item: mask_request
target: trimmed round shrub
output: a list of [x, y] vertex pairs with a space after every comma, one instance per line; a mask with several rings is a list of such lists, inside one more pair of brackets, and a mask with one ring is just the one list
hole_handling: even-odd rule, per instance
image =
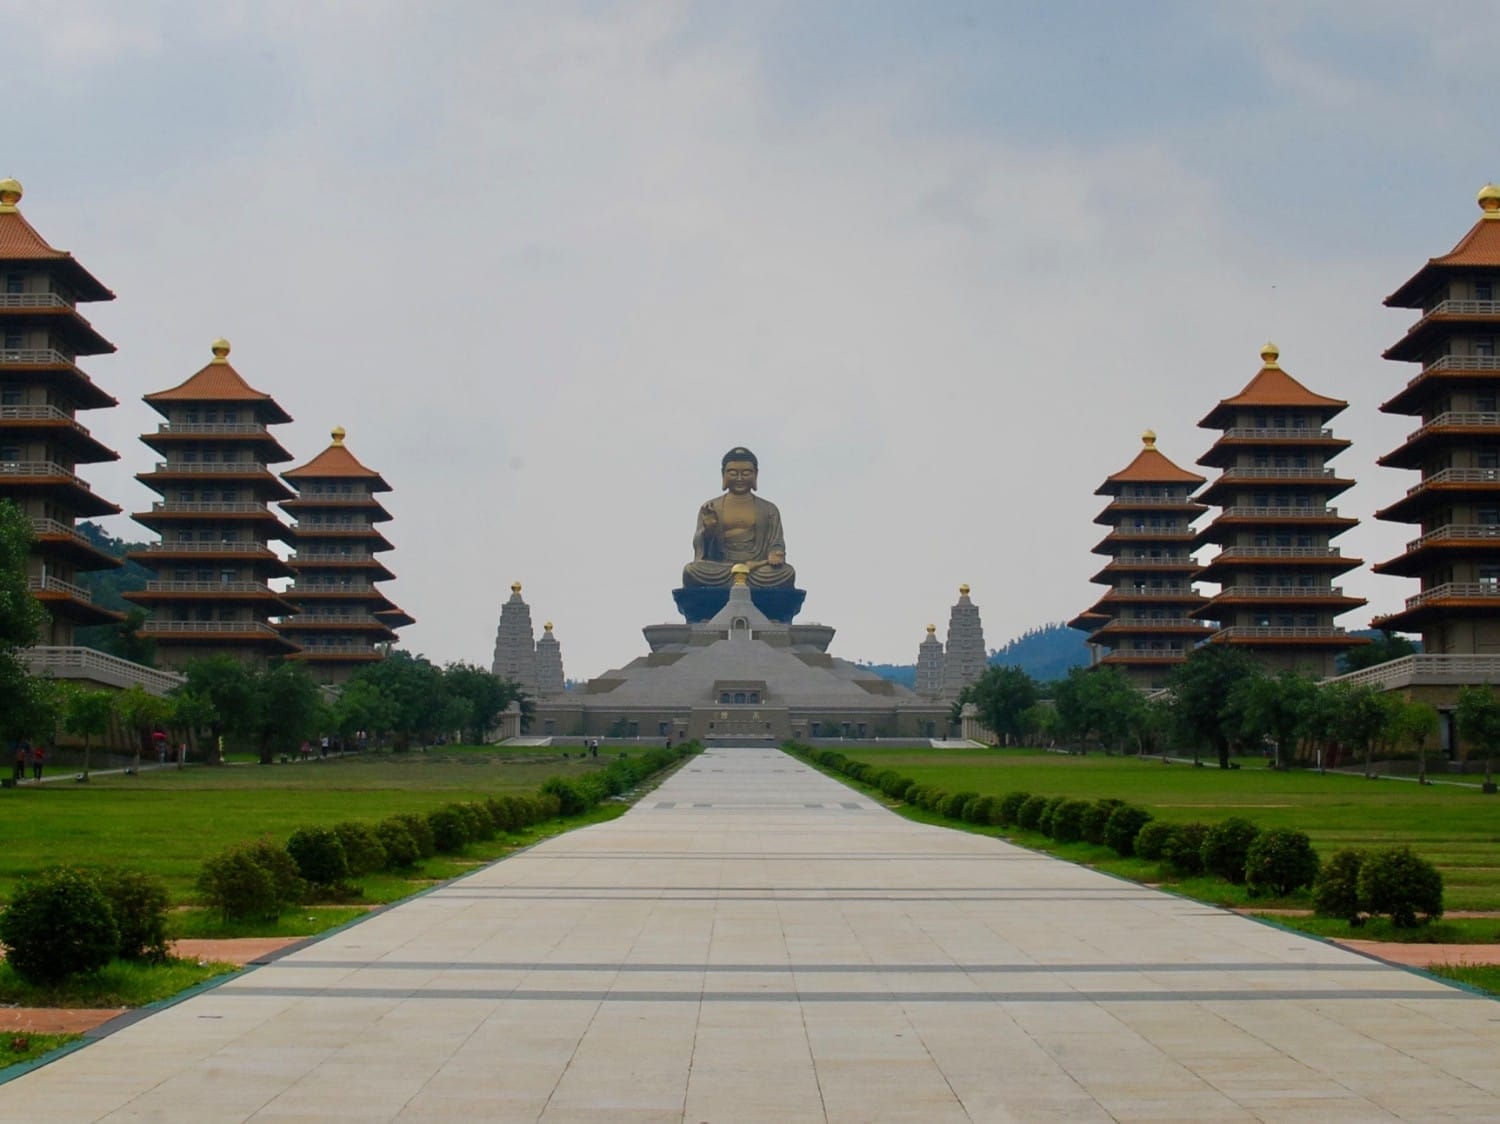
[[1050, 837], [1052, 834], [1052, 825], [1053, 817], [1057, 809], [1067, 802], [1068, 796], [1054, 796], [1049, 798], [1038, 820], [1037, 829]]
[[1030, 796], [1022, 805], [1017, 815], [1017, 825], [1026, 830], [1039, 830], [1040, 821], [1049, 804], [1049, 798], [1042, 795]]
[[1104, 828], [1115, 808], [1120, 806], [1123, 802], [1113, 798], [1103, 798], [1095, 801], [1083, 815], [1081, 825], [1083, 840], [1101, 846], [1104, 842]]
[[225, 920], [263, 920], [276, 918], [290, 905], [302, 899], [307, 886], [298, 873], [295, 862], [285, 849], [266, 839], [255, 842], [236, 845], [207, 858], [200, 869], [197, 886], [206, 904], [217, 909]]
[[470, 841], [483, 841], [493, 839], [496, 833], [493, 821], [481, 803], [473, 802], [458, 802], [451, 806], [465, 819]]
[[1334, 854], [1322, 868], [1314, 884], [1313, 891], [1314, 910], [1318, 915], [1345, 919], [1352, 925], [1359, 925], [1363, 921], [1358, 882], [1360, 870], [1366, 853], [1358, 849], [1342, 849]]
[[885, 791], [891, 798], [900, 801], [906, 800], [915, 783], [910, 777], [898, 776]]
[[1231, 817], [1211, 827], [1204, 840], [1202, 852], [1203, 870], [1237, 885], [1245, 882], [1245, 865], [1249, 848], [1259, 834], [1259, 827], [1242, 817]]
[[350, 876], [350, 870], [340, 837], [333, 829], [321, 827], [307, 827], [293, 832], [286, 844], [286, 851], [292, 857], [302, 878], [314, 886], [330, 887], [345, 884]]
[[947, 796], [937, 810], [944, 816], [951, 819], [964, 820], [964, 809], [969, 802], [978, 798], [978, 793], [970, 791], [951, 794]]
[[386, 849], [373, 827], [365, 822], [345, 821], [334, 825], [333, 830], [342, 845], [350, 875], [356, 877], [385, 869], [388, 861]]
[[384, 869], [402, 869], [411, 867], [419, 861], [421, 856], [417, 843], [404, 823], [396, 819], [388, 819], [375, 824], [374, 831], [385, 852], [386, 858]]
[[925, 791], [922, 806], [927, 810], [937, 812], [949, 795], [945, 790], [930, 788]]
[[530, 798], [538, 809], [537, 819], [533, 823], [541, 823], [557, 817], [561, 814], [561, 802], [555, 794], [543, 792], [539, 792]]
[[1141, 828], [1152, 819], [1151, 813], [1140, 807], [1129, 804], [1123, 804], [1114, 809], [1106, 821], [1103, 832], [1103, 843], [1122, 857], [1131, 857], [1134, 853], [1134, 842]]
[[1388, 916], [1394, 928], [1410, 928], [1418, 926], [1417, 914], [1421, 912], [1423, 925], [1443, 914], [1443, 883], [1441, 875], [1434, 866], [1406, 846], [1377, 850], [1366, 856], [1359, 870], [1358, 886], [1361, 905], [1372, 915], [1381, 914]]
[[166, 932], [171, 899], [165, 881], [144, 872], [110, 867], [96, 871], [95, 876], [100, 889], [108, 902], [119, 932], [118, 956], [123, 959], [138, 962], [161, 963], [167, 959], [169, 948]]
[[497, 797], [490, 797], [485, 799], [485, 806], [498, 832], [510, 832], [513, 828], [513, 810], [511, 804], [503, 798]]
[[551, 777], [542, 784], [541, 792], [557, 797], [562, 815], [575, 815], [586, 811], [594, 805], [591, 795], [579, 781], [571, 778]]
[[1030, 799], [1030, 793], [1022, 791], [1013, 791], [1002, 796], [998, 804], [996, 821], [999, 826], [1006, 827], [1017, 825], [1021, 807]]
[[904, 801], [910, 805], [920, 807], [923, 793], [927, 787], [914, 782], [907, 790], [904, 796]]
[[895, 770], [887, 768], [876, 773], [868, 779], [868, 783], [883, 793], [889, 793], [889, 787], [899, 775]]
[[1082, 816], [1089, 807], [1089, 802], [1076, 799], [1067, 799], [1052, 811], [1050, 825], [1052, 838], [1061, 843], [1078, 842], [1082, 837]]
[[461, 851], [469, 840], [468, 828], [465, 818], [450, 804], [428, 811], [426, 819], [431, 829], [434, 845], [438, 853], [448, 854]]
[[997, 801], [995, 797], [990, 795], [984, 795], [971, 802], [965, 809], [965, 820], [970, 823], [981, 825], [993, 825]]
[[1152, 820], [1143, 825], [1138, 833], [1134, 842], [1134, 852], [1136, 856], [1146, 860], [1156, 861], [1162, 858], [1164, 847], [1175, 827], [1157, 820]]
[[437, 851], [432, 829], [426, 817], [415, 813], [402, 813], [393, 818], [405, 826], [417, 845], [419, 858], [424, 859], [433, 857]]
[[19, 977], [34, 984], [54, 984], [75, 975], [97, 972], [114, 958], [120, 946], [120, 933], [107, 899], [92, 875], [70, 867], [52, 867], [22, 880], [0, 918], [0, 942], [5, 945], [7, 962]]
[[1246, 885], [1252, 895], [1272, 894], [1284, 896], [1304, 887], [1313, 886], [1319, 871], [1319, 859], [1306, 833], [1290, 829], [1273, 829], [1259, 834], [1247, 850], [1245, 867]]
[[1202, 874], [1204, 869], [1202, 854], [1203, 846], [1210, 829], [1206, 824], [1195, 822], [1175, 826], [1162, 848], [1162, 857], [1170, 871], [1181, 877], [1192, 877]]

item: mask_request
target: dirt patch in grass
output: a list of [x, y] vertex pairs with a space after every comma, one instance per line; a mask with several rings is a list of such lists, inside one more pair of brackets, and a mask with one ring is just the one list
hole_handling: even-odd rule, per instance
[[1446, 965], [1500, 965], [1500, 944], [1427, 944], [1382, 942], [1351, 939], [1337, 939], [1333, 943], [1388, 962], [1410, 967], [1427, 968]]

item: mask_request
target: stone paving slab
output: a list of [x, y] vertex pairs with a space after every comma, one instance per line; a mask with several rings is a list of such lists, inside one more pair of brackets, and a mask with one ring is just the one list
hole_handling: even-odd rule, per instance
[[0, 1121], [924, 1121], [1500, 1121], [1500, 1004], [1324, 943], [979, 836], [911, 823], [773, 749], [708, 750], [621, 819], [564, 835], [337, 933], [138, 1022], [0, 1088]]

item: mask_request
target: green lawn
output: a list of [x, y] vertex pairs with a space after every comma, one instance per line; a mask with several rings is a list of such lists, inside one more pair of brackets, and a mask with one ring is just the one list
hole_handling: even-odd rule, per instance
[[[1259, 759], [1245, 759], [1241, 769], [1230, 770], [1098, 754], [1071, 756], [1035, 750], [938, 750], [851, 747], [840, 749], [848, 758], [895, 770], [923, 784], [934, 784], [950, 792], [968, 791], [998, 795], [1017, 790], [1090, 799], [1112, 796], [1147, 807], [1157, 818], [1170, 822], [1213, 822], [1238, 814], [1265, 828], [1287, 827], [1305, 831], [1324, 857], [1340, 848], [1408, 844], [1439, 867], [1445, 879], [1445, 905], [1450, 910], [1500, 910], [1500, 797], [1484, 796], [1475, 788], [1390, 780], [1370, 781], [1361, 777], [1302, 770], [1281, 772], [1267, 769]], [[1136, 863], [1141, 871], [1116, 870], [1129, 877], [1148, 877], [1155, 864]]]
[[[0, 851], [0, 897], [8, 897], [18, 877], [52, 864], [121, 865], [163, 877], [177, 902], [190, 902], [201, 858], [229, 845], [265, 834], [284, 841], [297, 827], [349, 819], [373, 821], [401, 812], [426, 810], [445, 803], [514, 791], [533, 791], [549, 776], [590, 773], [608, 764], [608, 754], [595, 759], [532, 748], [520, 751], [491, 747], [456, 747], [405, 754], [372, 754], [285, 765], [233, 765], [144, 771], [140, 776], [96, 775], [87, 785], [63, 781], [0, 791], [0, 821], [5, 822], [7, 846]], [[370, 878], [365, 900], [386, 902], [413, 892], [413, 879], [379, 877]], [[467, 860], [495, 858], [527, 840], [513, 835], [511, 839], [469, 846]], [[452, 877], [466, 867], [442, 856], [425, 864], [417, 881]], [[616, 815], [606, 804], [597, 815]]]

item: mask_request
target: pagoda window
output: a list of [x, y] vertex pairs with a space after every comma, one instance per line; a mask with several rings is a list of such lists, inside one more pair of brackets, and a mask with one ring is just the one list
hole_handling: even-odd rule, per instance
[[1492, 357], [1496, 354], [1495, 349], [1495, 341], [1493, 337], [1481, 337], [1474, 340], [1475, 355], [1483, 357]]
[[1268, 415], [1262, 414], [1258, 414], [1253, 417], [1254, 428], [1263, 429], [1270, 428], [1270, 424]]
[[1478, 569], [1478, 583], [1492, 590], [1500, 587], [1500, 566], [1490, 565], [1480, 565]]
[[7, 328], [4, 335], [4, 346], [8, 349], [21, 349], [24, 345], [24, 335], [19, 329], [11, 328]]
[[176, 542], [189, 543], [194, 541], [194, 535], [192, 531], [188, 530], [178, 530]]
[[183, 463], [197, 463], [199, 455], [197, 448], [186, 448], [182, 450], [181, 457]]
[[21, 405], [23, 398], [23, 391], [21, 387], [14, 385], [0, 386], [0, 405], [8, 406]]
[[5, 284], [5, 292], [8, 294], [19, 294], [25, 292], [25, 278], [24, 274], [12, 273], [6, 275]]
[[220, 572], [220, 581], [223, 583], [229, 583], [237, 580], [238, 574], [236, 570], [232, 569], [222, 569]]
[[238, 491], [235, 489], [223, 489], [220, 494], [220, 499], [224, 502], [236, 502], [238, 499]]
[[233, 424], [237, 422], [237, 411], [233, 410], [224, 410], [222, 416], [222, 421], [227, 424]]
[[1298, 619], [1298, 623], [1303, 627], [1317, 627], [1320, 623], [1316, 614], [1303, 614]]
[[1292, 428], [1297, 429], [1303, 429], [1307, 428], [1307, 419], [1299, 415], [1292, 418]]
[[1497, 408], [1497, 394], [1492, 390], [1476, 392], [1474, 405], [1477, 412], [1495, 412]]
[[1294, 614], [1284, 613], [1276, 615], [1277, 627], [1295, 627], [1296, 619]]
[[1474, 299], [1480, 301], [1489, 301], [1493, 299], [1492, 291], [1492, 283], [1488, 280], [1479, 280], [1474, 283]]
[[204, 448], [201, 453], [201, 458], [204, 463], [215, 463], [218, 459], [218, 451], [212, 448]]
[[1269, 614], [1260, 613], [1253, 615], [1252, 622], [1254, 627], [1270, 627], [1270, 618]]
[[1489, 526], [1495, 526], [1500, 525], [1500, 507], [1490, 506], [1482, 506], [1475, 509], [1475, 519], [1478, 524]]
[[1269, 463], [1269, 456], [1264, 453], [1256, 453], [1253, 458], [1253, 466], [1259, 468], [1267, 467]]
[[204, 423], [209, 424], [217, 423], [218, 419], [217, 411], [213, 410], [204, 410], [202, 419]]

